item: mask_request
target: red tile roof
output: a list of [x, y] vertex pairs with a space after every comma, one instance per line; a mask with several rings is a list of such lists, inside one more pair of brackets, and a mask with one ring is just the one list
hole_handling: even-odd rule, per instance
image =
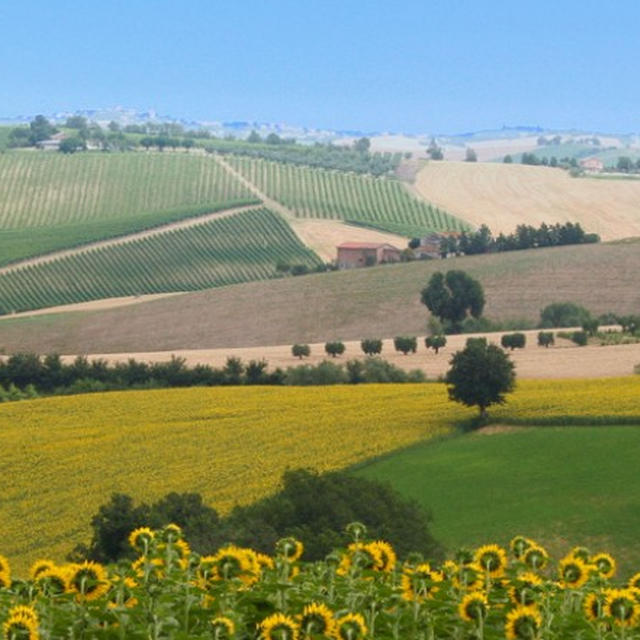
[[341, 249], [377, 249], [381, 247], [385, 247], [396, 248], [386, 243], [378, 243], [356, 242], [346, 242], [341, 244], [336, 248]]

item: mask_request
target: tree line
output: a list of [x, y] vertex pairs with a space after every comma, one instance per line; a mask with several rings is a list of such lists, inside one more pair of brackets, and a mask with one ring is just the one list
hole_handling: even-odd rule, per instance
[[509, 234], [500, 233], [496, 238], [487, 226], [483, 224], [476, 232], [463, 232], [458, 236], [451, 236], [443, 237], [440, 242], [440, 255], [444, 258], [450, 255], [470, 255], [559, 246], [595, 243], [600, 241], [599, 235], [594, 233], [586, 233], [579, 223], [568, 222], [564, 224], [557, 223], [550, 226], [543, 222], [539, 227], [524, 224], [518, 225], [515, 231]]

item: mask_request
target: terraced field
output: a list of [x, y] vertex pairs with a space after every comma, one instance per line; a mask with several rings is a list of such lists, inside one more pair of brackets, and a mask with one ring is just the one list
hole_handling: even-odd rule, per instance
[[0, 275], [0, 313], [119, 296], [200, 289], [274, 277], [277, 261], [313, 266], [320, 263], [319, 258], [304, 246], [280, 216], [264, 208], [258, 208], [190, 227], [138, 240], [82, 252], [45, 263], [18, 269]]
[[249, 190], [210, 157], [169, 153], [98, 153], [67, 155], [25, 151], [12, 151], [0, 156], [0, 264], [95, 240], [129, 233], [161, 224], [209, 212], [214, 209], [258, 202]]
[[243, 157], [228, 157], [230, 164], [263, 192], [290, 209], [299, 217], [334, 219], [369, 224], [379, 229], [408, 236], [420, 235], [437, 230], [462, 230], [469, 227], [463, 221], [411, 195], [402, 183], [392, 179], [372, 177], [328, 170], [302, 167]]

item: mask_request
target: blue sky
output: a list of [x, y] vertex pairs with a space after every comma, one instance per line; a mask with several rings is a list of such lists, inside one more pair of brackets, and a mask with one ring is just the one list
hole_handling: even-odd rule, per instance
[[87, 1], [1, 0], [0, 5], [0, 116], [10, 116], [120, 105], [194, 119], [279, 121], [315, 127], [406, 132], [458, 132], [522, 124], [619, 132], [640, 131], [640, 1], [636, 0], [425, 0], [408, 2], [332, 0], [131, 0]]

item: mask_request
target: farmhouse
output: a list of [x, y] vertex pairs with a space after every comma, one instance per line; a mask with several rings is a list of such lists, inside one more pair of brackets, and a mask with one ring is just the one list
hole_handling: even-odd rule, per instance
[[377, 264], [400, 261], [401, 257], [401, 250], [389, 244], [384, 243], [347, 242], [337, 246], [337, 264], [339, 269], [347, 269], [368, 266], [372, 266]]
[[581, 160], [579, 164], [581, 168], [588, 172], [592, 172], [594, 173], [603, 171], [604, 165], [603, 161], [596, 157], [589, 157]]
[[435, 232], [420, 238], [420, 243], [414, 250], [415, 257], [419, 259], [438, 258], [441, 254], [440, 249], [442, 240], [451, 237], [457, 238], [460, 234], [456, 232], [443, 232], [435, 233]]

